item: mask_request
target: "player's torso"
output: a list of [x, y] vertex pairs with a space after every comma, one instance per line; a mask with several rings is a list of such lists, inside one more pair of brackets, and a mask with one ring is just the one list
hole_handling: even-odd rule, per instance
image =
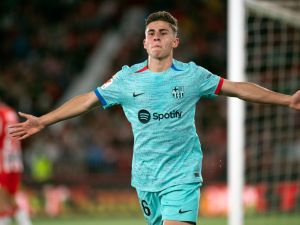
[[148, 70], [143, 72], [130, 74], [126, 78], [124, 92], [124, 99], [123, 108], [128, 119], [131, 123], [134, 129], [141, 129], [150, 126], [155, 127], [156, 130], [163, 129], [175, 129], [184, 121], [191, 119], [187, 117], [188, 114], [193, 112], [193, 108], [198, 99], [197, 93], [194, 91], [193, 82], [193, 77], [189, 74], [187, 70], [175, 70], [171, 68], [166, 71], [158, 73], [154, 73]]
[[8, 107], [2, 105], [1, 107], [0, 105], [0, 172], [6, 172], [4, 173], [14, 172], [18, 172], [22, 171], [21, 151], [20, 142], [14, 139], [8, 135], [8, 128], [9, 124], [17, 122], [17, 118], [16, 114], [13, 110]]
[[[122, 106], [127, 117], [132, 125], [134, 136], [134, 152], [132, 169], [133, 185], [137, 187], [143, 187], [147, 189], [149, 184], [149, 190], [156, 190], [165, 186], [173, 179], [173, 176], [177, 177], [177, 181], [185, 179], [189, 181], [199, 180], [199, 177], [195, 177], [195, 173], [199, 173], [199, 165], [202, 155], [199, 142], [194, 123], [195, 105], [199, 98], [195, 85], [195, 80], [193, 75], [189, 69], [180, 69], [172, 67], [166, 71], [158, 73], [154, 73], [148, 70], [137, 73], [128, 74], [124, 80], [123, 98], [123, 102]], [[199, 162], [191, 163], [192, 158], [198, 158]]]

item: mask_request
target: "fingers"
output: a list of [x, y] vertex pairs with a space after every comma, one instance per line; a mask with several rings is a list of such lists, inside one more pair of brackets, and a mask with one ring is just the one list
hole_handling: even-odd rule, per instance
[[25, 139], [31, 135], [27, 133], [23, 133], [22, 135], [14, 136], [11, 137], [18, 139], [16, 140], [21, 140]]
[[28, 119], [28, 118], [32, 115], [28, 114], [22, 112], [18, 112], [18, 113], [20, 116]]
[[27, 132], [27, 131], [23, 129], [19, 129], [17, 130], [13, 130], [9, 132], [9, 135], [13, 138], [15, 138], [19, 140], [22, 140], [34, 134], [36, 132]]
[[19, 137], [18, 140], [22, 140], [28, 138], [26, 137], [32, 136], [30, 134], [26, 133], [25, 134]]
[[17, 138], [15, 137], [23, 136], [26, 132], [22, 126], [17, 124], [15, 124], [8, 127], [8, 134], [11, 136]]
[[14, 123], [16, 124], [12, 124], [8, 126], [9, 131], [10, 130], [14, 130], [20, 128], [24, 127], [23, 126], [23, 123]]
[[16, 123], [18, 124], [13, 124], [9, 126], [8, 127], [8, 133], [11, 137], [19, 139], [21, 137], [22, 137], [28, 133], [24, 130], [23, 123]]
[[13, 128], [9, 127], [8, 132], [10, 134], [12, 134], [24, 131], [25, 130], [21, 127], [22, 128]]
[[32, 135], [33, 134], [26, 131], [23, 129], [19, 129], [10, 131], [9, 130], [9, 134], [10, 136], [19, 140], [22, 140]]
[[25, 139], [30, 136], [34, 134], [39, 130], [37, 129], [35, 129], [37, 125], [37, 122], [35, 125], [34, 121], [35, 117], [29, 114], [24, 113], [22, 112], [18, 112], [19, 115], [24, 118], [27, 119], [25, 122], [12, 124], [8, 126], [8, 132], [10, 136], [19, 140], [21, 140]]
[[[24, 123], [16, 123], [14, 124], [10, 124], [8, 127], [9, 130], [15, 130], [24, 126]], [[20, 112], [17, 113], [20, 115], [20, 116], [25, 118], [28, 119], [32, 116], [31, 115]]]
[[24, 130], [23, 123], [16, 123], [18, 124], [13, 124], [8, 126], [8, 134], [12, 136], [17, 133], [20, 132], [24, 132]]
[[21, 131], [17, 132], [10, 133], [10, 134], [12, 137], [17, 138], [21, 137], [27, 134], [28, 133], [24, 131]]

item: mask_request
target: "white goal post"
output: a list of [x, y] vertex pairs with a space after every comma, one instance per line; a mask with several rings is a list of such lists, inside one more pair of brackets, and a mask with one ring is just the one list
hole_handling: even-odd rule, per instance
[[[227, 158], [228, 162], [228, 184], [229, 189], [228, 208], [229, 209], [228, 220], [229, 225], [243, 225], [243, 203], [242, 199], [244, 182], [244, 132], [243, 134], [244, 129], [243, 125], [245, 116], [244, 109], [244, 103], [236, 98], [228, 98], [227, 114], [228, 120], [227, 129], [228, 145], [227, 143], [228, 154]], [[245, 19], [245, 9], [243, 0], [229, 0], [228, 11], [228, 58], [228, 79], [234, 81], [245, 81], [244, 67], [245, 63], [244, 47], [245, 39], [244, 35]]]
[[[244, 225], [243, 192], [245, 183], [252, 183], [256, 185], [265, 182], [277, 189], [271, 195], [275, 195], [278, 188], [283, 182], [300, 181], [300, 155], [294, 150], [300, 147], [300, 130], [299, 113], [293, 112], [286, 107], [261, 106], [248, 104], [234, 98], [229, 98], [227, 110], [228, 116], [228, 182], [229, 190], [228, 207], [229, 211], [228, 218], [228, 225]], [[289, 94], [300, 88], [300, 0], [228, 0], [228, 79], [235, 81], [249, 81], [254, 82], [273, 90]], [[277, 204], [279, 196], [274, 197], [269, 204]]]

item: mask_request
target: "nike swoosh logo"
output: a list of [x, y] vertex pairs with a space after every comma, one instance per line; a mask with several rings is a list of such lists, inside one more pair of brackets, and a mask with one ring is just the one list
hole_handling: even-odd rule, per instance
[[134, 97], [135, 97], [145, 94], [143, 93], [135, 93], [134, 91], [133, 96]]
[[193, 210], [184, 210], [180, 209], [179, 212], [181, 214], [186, 213], [191, 211]]

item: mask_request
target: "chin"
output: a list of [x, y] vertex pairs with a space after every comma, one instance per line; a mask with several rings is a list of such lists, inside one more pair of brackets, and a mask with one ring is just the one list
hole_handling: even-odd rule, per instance
[[159, 59], [163, 59], [167, 57], [166, 55], [165, 55], [160, 52], [154, 52], [156, 53], [152, 53], [151, 56], [152, 58]]

